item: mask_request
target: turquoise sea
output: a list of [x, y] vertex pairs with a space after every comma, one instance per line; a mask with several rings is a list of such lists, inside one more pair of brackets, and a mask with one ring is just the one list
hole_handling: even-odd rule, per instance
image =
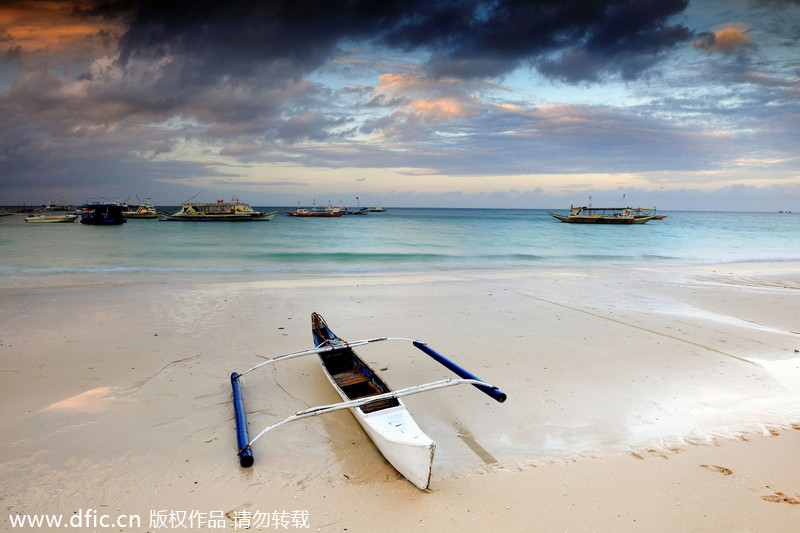
[[[122, 226], [102, 227], [73, 224], [27, 224], [22, 214], [0, 217], [0, 275], [36, 275], [120, 272], [191, 272], [214, 273], [258, 272], [343, 273], [464, 269], [494, 269], [552, 267], [667, 265], [671, 266], [762, 261], [800, 261], [800, 214], [786, 213], [688, 212], [684, 211], [658, 212], [668, 218], [632, 226], [563, 224], [548, 215], [546, 210], [390, 208], [384, 213], [336, 218], [300, 219], [284, 216], [291, 208], [253, 207], [258, 210], [279, 212], [271, 221], [236, 223], [202, 223], [131, 219]], [[161, 211], [174, 212], [177, 208], [161, 207]]]

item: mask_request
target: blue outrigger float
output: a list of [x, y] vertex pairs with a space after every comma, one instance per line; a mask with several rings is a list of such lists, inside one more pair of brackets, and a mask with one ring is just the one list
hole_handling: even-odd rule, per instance
[[[234, 372], [231, 376], [240, 466], [249, 467], [254, 463], [252, 444], [269, 431], [292, 421], [348, 408], [384, 456], [398, 471], [419, 488], [426, 489], [430, 485], [431, 470], [436, 444], [417, 426], [400, 397], [462, 384], [470, 384], [502, 404], [507, 398], [498, 388], [488, 384], [435, 351], [423, 342], [410, 339], [381, 337], [350, 342], [343, 341], [330, 330], [321, 315], [313, 313], [311, 317], [315, 348], [283, 355], [265, 361], [239, 374]], [[249, 435], [240, 382], [242, 376], [260, 367], [280, 361], [312, 354], [317, 354], [326, 376], [343, 401], [339, 403], [305, 409], [267, 427], [252, 439]], [[353, 347], [388, 340], [407, 341], [458, 375], [460, 379], [451, 378], [392, 391], [383, 381], [354, 351]]]

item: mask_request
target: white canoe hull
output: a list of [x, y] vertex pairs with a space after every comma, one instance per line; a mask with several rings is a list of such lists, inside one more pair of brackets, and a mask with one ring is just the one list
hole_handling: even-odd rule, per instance
[[[421, 489], [427, 489], [430, 483], [432, 464], [436, 446], [435, 442], [422, 431], [413, 419], [402, 401], [399, 398], [397, 406], [366, 413], [359, 407], [349, 409], [378, 449], [392, 466], [409, 481]], [[329, 381], [340, 396], [345, 401], [350, 399], [333, 379], [323, 364], [323, 369]]]
[[409, 413], [402, 401], [400, 406], [364, 414], [359, 408], [350, 409], [354, 416], [379, 450], [394, 468], [415, 485], [423, 490], [429, 488], [433, 461], [436, 445], [418, 426]]

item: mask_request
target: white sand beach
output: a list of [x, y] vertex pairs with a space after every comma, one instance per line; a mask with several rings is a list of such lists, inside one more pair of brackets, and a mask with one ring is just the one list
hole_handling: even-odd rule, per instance
[[[795, 531], [800, 517], [800, 399], [800, 265], [794, 263], [746, 264], [699, 267], [454, 271], [338, 277], [237, 275], [233, 276], [138, 274], [13, 276], [0, 281], [0, 531], [48, 529], [17, 526], [14, 517], [40, 515], [80, 516], [85, 531], [231, 530], [258, 516], [262, 530], [275, 530], [274, 519], [284, 519], [285, 529], [359, 532], [425, 530], [454, 531]], [[255, 466], [239, 467], [229, 377], [269, 357], [311, 347], [310, 314], [316, 311], [346, 341], [390, 335], [420, 339], [509, 395], [502, 405], [468, 387], [446, 389], [405, 399], [417, 423], [438, 443], [430, 490], [419, 491], [389, 466], [347, 411], [305, 419], [269, 433], [254, 445]], [[242, 380], [251, 434], [299, 409], [339, 401], [312, 355], [251, 373]], [[451, 376], [447, 370], [408, 344], [384, 342], [356, 349], [395, 389]], [[90, 524], [98, 515], [140, 517], [140, 523]]]

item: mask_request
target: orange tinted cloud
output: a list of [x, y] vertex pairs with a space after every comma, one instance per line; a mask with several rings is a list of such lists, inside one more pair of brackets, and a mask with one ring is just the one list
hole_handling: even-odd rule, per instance
[[102, 31], [113, 30], [113, 26], [99, 17], [92, 19], [81, 19], [77, 18], [70, 3], [58, 2], [18, 1], [0, 7], [0, 53], [16, 50], [25, 54], [44, 52], [52, 53], [64, 50], [84, 50], [88, 47], [95, 48], [101, 44], [100, 35]]
[[710, 33], [703, 38], [692, 43], [693, 47], [726, 53], [731, 53], [748, 44], [750, 40], [748, 33], [751, 25], [740, 23], [732, 27], [726, 27], [719, 30], [712, 34]]
[[382, 93], [403, 92], [414, 86], [418, 85], [418, 78], [414, 76], [394, 73], [387, 73], [379, 76], [379, 81], [377, 91]]
[[404, 107], [405, 111], [430, 123], [440, 123], [445, 121], [473, 115], [477, 112], [475, 108], [476, 104], [474, 96], [465, 92], [464, 82], [454, 79], [443, 79], [431, 80], [424, 77], [408, 74], [388, 73], [380, 76], [376, 92], [380, 94], [389, 94], [396, 102], [409, 102]]
[[473, 115], [475, 111], [467, 107], [464, 102], [452, 97], [445, 97], [426, 100], [418, 100], [411, 103], [408, 107], [411, 112], [420, 117], [424, 118], [427, 122], [438, 123], [454, 119]]

